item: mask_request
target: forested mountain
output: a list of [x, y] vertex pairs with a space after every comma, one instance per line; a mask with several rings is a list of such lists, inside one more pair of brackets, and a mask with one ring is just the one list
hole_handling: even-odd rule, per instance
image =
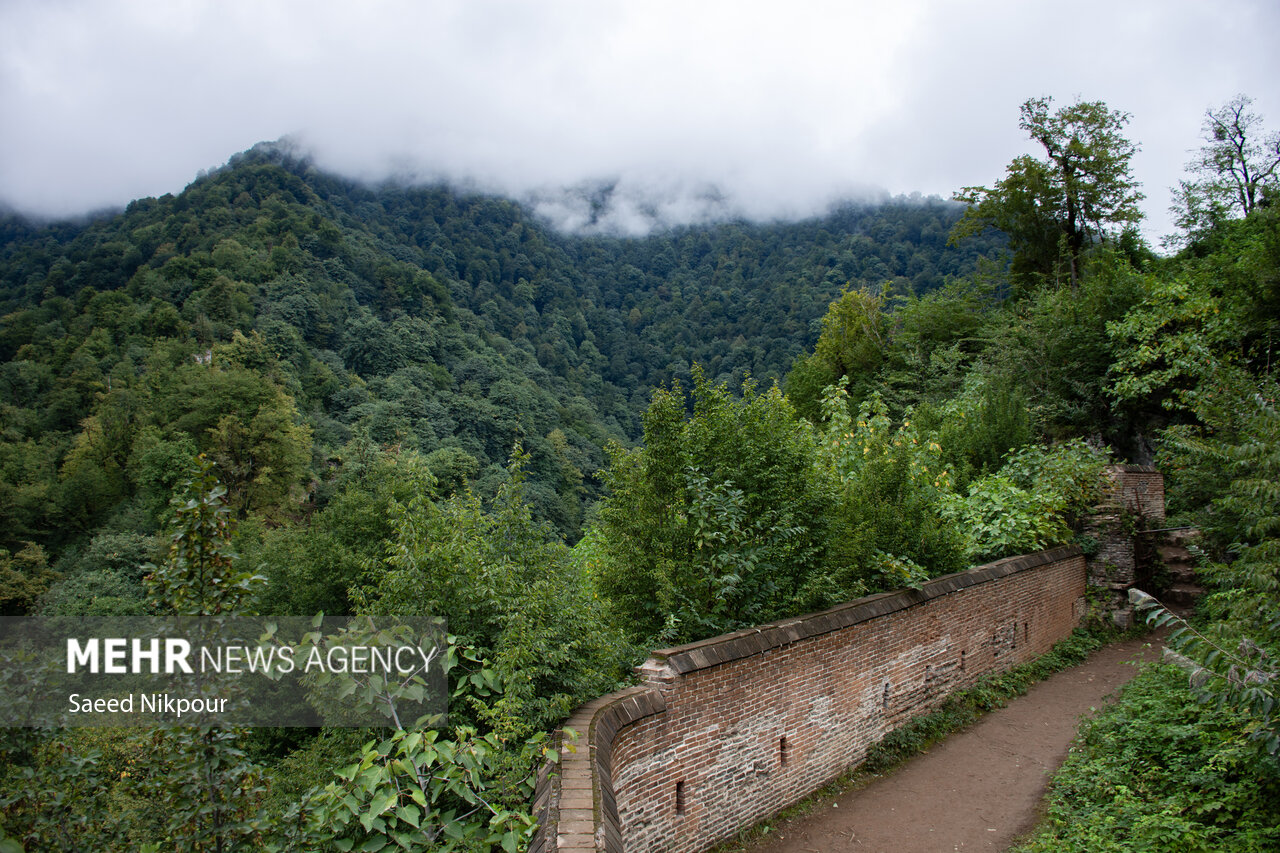
[[[533, 833], [528, 798], [547, 732], [581, 702], [617, 687], [647, 649], [710, 636], [1056, 544], [1097, 547], [1080, 523], [1099, 498], [1104, 464], [1117, 459], [1156, 460], [1166, 471], [1174, 516], [1204, 530], [1205, 621], [1181, 646], [1203, 666], [1203, 696], [1233, 710], [1229, 718], [1186, 701], [1184, 677], [1164, 679], [1134, 718], [1176, 710], [1176, 722], [1099, 736], [1070, 810], [1053, 812], [1041, 850], [1094, 850], [1129, 826], [1134, 851], [1193, 836], [1201, 849], [1274, 849], [1280, 744], [1277, 701], [1280, 433], [1272, 346], [1280, 329], [1280, 136], [1262, 135], [1243, 97], [1212, 118], [1198, 177], [1184, 184], [1185, 230], [1177, 256], [1159, 257], [1139, 239], [1125, 114], [1096, 103], [1025, 102], [1022, 121], [1046, 155], [1014, 159], [1004, 180], [959, 192], [969, 207], [919, 200], [846, 208], [800, 223], [729, 222], [627, 238], [559, 234], [515, 202], [441, 187], [359, 186], [268, 145], [243, 154], [178, 195], [138, 201], [120, 215], [52, 227], [0, 220], [0, 608], [66, 628], [96, 616], [193, 609], [268, 614], [352, 613], [374, 626], [428, 614], [448, 620], [449, 727], [351, 730], [6, 729], [0, 740], [0, 849], [16, 838], [35, 849], [518, 850]], [[1153, 764], [1195, 770], [1155, 779]], [[1241, 173], [1256, 181], [1237, 208]]]
[[323, 507], [354, 441], [421, 451], [446, 491], [470, 482], [492, 496], [516, 441], [528, 452], [529, 497], [539, 513], [576, 538], [585, 506], [598, 497], [605, 440], [633, 441], [653, 389], [677, 379], [688, 384], [693, 363], [735, 386], [749, 373], [764, 382], [784, 376], [794, 358], [811, 347], [827, 304], [849, 282], [903, 294], [924, 293], [971, 269], [983, 244], [948, 249], [945, 238], [960, 208], [934, 200], [843, 207], [820, 219], [788, 224], [729, 223], [671, 231], [636, 240], [558, 234], [514, 202], [437, 187], [366, 187], [325, 173], [274, 146], [263, 144], [173, 196], [135, 201], [121, 214], [77, 225], [36, 226], [9, 217], [0, 258], [0, 398], [5, 420], [0, 445], [0, 524], [7, 548], [30, 540], [56, 551], [104, 526], [150, 532], [173, 486], [177, 461], [203, 450], [214, 458], [242, 518]]

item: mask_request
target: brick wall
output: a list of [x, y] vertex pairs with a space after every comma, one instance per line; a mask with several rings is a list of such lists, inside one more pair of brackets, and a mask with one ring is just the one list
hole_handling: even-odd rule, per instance
[[1134, 531], [1140, 529], [1156, 529], [1163, 526], [1165, 519], [1165, 494], [1162, 474], [1155, 467], [1132, 465], [1113, 465], [1105, 470], [1110, 485], [1097, 511], [1085, 524], [1085, 533], [1097, 540], [1097, 547], [1088, 561], [1089, 584], [1106, 594], [1106, 606], [1118, 626], [1127, 627], [1133, 622], [1133, 610], [1127, 599], [1127, 590], [1150, 579], [1150, 554], [1143, 552]]
[[1011, 559], [929, 581], [923, 588], [873, 596], [825, 611], [654, 653], [640, 669], [646, 683], [587, 703], [565, 725], [581, 734], [573, 752], [564, 752], [559, 769], [541, 775], [534, 808], [541, 826], [530, 850], [701, 851], [797, 801], [864, 759], [869, 745], [983, 676], [1035, 658], [1071, 632], [1084, 610], [1085, 561], [1074, 546]]
[[1116, 465], [1107, 467], [1106, 474], [1113, 485], [1107, 502], [1120, 507], [1144, 519], [1150, 527], [1160, 527], [1165, 518], [1165, 500], [1163, 476], [1156, 467], [1133, 465]]

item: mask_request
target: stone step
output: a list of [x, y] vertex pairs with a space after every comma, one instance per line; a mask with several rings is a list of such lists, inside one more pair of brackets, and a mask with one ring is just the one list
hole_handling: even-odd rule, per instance
[[1164, 597], [1165, 601], [1171, 605], [1186, 607], [1192, 606], [1204, 593], [1204, 589], [1198, 585], [1185, 583], [1174, 583]]
[[1181, 545], [1163, 544], [1156, 547], [1156, 550], [1160, 557], [1166, 564], [1175, 563], [1190, 563], [1195, 560], [1189, 549]]

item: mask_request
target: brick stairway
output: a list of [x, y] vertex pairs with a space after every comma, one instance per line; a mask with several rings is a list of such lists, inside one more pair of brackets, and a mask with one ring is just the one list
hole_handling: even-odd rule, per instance
[[1204, 592], [1203, 587], [1199, 585], [1194, 567], [1195, 558], [1188, 546], [1199, 535], [1199, 531], [1190, 528], [1170, 531], [1164, 534], [1162, 542], [1156, 549], [1163, 564], [1172, 577], [1172, 583], [1166, 594], [1161, 597], [1170, 608], [1181, 615], [1185, 615], [1193, 609], [1196, 601]]

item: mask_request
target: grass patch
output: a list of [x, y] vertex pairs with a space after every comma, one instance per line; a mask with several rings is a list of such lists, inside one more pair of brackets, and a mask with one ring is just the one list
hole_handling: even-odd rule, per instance
[[987, 712], [1004, 706], [1012, 699], [1022, 695], [1034, 684], [1053, 674], [1082, 663], [1091, 652], [1124, 636], [1113, 630], [1095, 628], [1077, 630], [1036, 660], [1017, 666], [1003, 673], [986, 676], [971, 688], [952, 694], [938, 709], [915, 719], [888, 734], [870, 748], [864, 761], [799, 802], [780, 811], [768, 820], [740, 832], [736, 837], [712, 849], [711, 853], [737, 853], [772, 833], [777, 824], [812, 813], [825, 800], [860, 788], [912, 757], [921, 753], [946, 736], [971, 724]]

